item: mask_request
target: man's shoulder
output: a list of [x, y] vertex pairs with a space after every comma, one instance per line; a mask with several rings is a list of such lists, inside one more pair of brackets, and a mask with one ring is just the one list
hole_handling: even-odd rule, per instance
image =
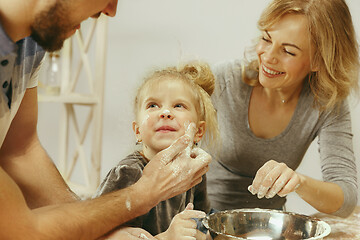
[[40, 56], [45, 54], [45, 50], [36, 42], [30, 37], [26, 37], [26, 38], [20, 40], [15, 44], [17, 44], [19, 53], [23, 52], [23, 53], [26, 57], [39, 54]]
[[25, 67], [25, 73], [29, 73], [33, 71], [39, 67], [45, 55], [45, 52], [42, 47], [38, 44], [30, 37], [27, 37], [17, 42], [16, 41], [17, 48], [17, 52], [16, 65], [24, 65]]

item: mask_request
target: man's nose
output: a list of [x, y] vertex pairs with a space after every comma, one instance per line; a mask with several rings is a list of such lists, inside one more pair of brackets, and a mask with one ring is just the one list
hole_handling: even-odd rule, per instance
[[101, 14], [102, 13], [110, 17], [114, 17], [116, 15], [117, 9], [118, 0], [111, 0], [105, 8], [101, 11], [96, 14], [95, 14], [90, 17], [94, 18], [98, 18]]
[[102, 10], [102, 14], [103, 13], [108, 16], [113, 17], [116, 15], [117, 9], [118, 0], [111, 0], [108, 5], [107, 5], [105, 9]]

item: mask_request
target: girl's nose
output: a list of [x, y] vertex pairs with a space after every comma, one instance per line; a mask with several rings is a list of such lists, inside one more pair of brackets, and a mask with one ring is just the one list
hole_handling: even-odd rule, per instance
[[160, 118], [167, 119], [173, 119], [174, 118], [170, 111], [169, 110], [165, 110], [160, 114]]

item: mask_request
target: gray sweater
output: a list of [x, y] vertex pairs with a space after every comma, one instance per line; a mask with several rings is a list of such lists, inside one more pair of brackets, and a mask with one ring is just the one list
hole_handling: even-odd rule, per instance
[[305, 84], [302, 91], [292, 118], [285, 130], [277, 136], [270, 139], [262, 139], [253, 134], [248, 123], [248, 107], [252, 88], [242, 81], [240, 60], [227, 62], [216, 65], [213, 69], [216, 79], [216, 87], [212, 99], [217, 110], [222, 142], [219, 152], [215, 155], [208, 174], [208, 191], [211, 207], [221, 210], [254, 207], [277, 209], [281, 209], [285, 203], [286, 199], [277, 196], [271, 199], [259, 199], [248, 192], [247, 188], [252, 182], [257, 170], [266, 162], [271, 159], [284, 163], [294, 170], [299, 166], [307, 149], [313, 140], [318, 136], [318, 142], [321, 168], [324, 181], [336, 183], [342, 188], [345, 196], [344, 205], [333, 215], [346, 216], [351, 213], [357, 203], [357, 173], [353, 150], [350, 113], [347, 102], [343, 102], [338, 110], [320, 112], [312, 107], [314, 99], [309, 87]]
[[[209, 202], [207, 197], [206, 184], [206, 179], [204, 175], [203, 181], [199, 184], [186, 192], [169, 199], [161, 202], [146, 214], [138, 217], [123, 225], [134, 227], [138, 227], [144, 229], [153, 235], [156, 235], [167, 230], [174, 216], [184, 210], [186, 206], [190, 202], [194, 204], [194, 209], [206, 212], [210, 211]], [[99, 187], [94, 197], [95, 197], [120, 189], [122, 189], [131, 185], [138, 181], [142, 175], [142, 172], [147, 163], [143, 156], [138, 152], [136, 151], [120, 161], [118, 165], [109, 171], [109, 172]], [[153, 191], [150, 188], [149, 191]]]

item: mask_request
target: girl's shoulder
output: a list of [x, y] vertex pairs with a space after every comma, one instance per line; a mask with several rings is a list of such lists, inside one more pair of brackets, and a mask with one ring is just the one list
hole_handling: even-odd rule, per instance
[[130, 154], [123, 159], [119, 162], [119, 165], [123, 165], [132, 166], [140, 165], [144, 168], [147, 162], [143, 156], [141, 155], [139, 151], [134, 151], [134, 152]]

